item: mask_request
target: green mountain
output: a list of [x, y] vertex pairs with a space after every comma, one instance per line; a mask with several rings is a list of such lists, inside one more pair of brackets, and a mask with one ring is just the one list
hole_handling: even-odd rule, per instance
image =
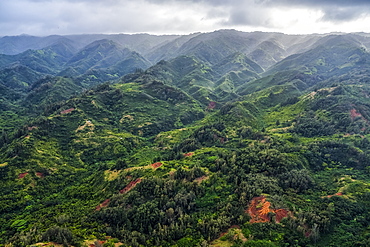
[[[370, 221], [370, 133], [369, 38], [364, 34], [322, 35], [287, 35], [276, 33], [245, 33], [232, 30], [222, 30], [211, 33], [180, 36], [115, 35], [109, 40], [106, 35], [81, 35], [44, 39], [32, 38], [40, 48], [13, 55], [0, 55], [0, 90], [0, 246], [37, 246], [41, 245], [92, 246], [368, 246]], [[14, 51], [23, 46], [15, 42]]]
[[226, 57], [213, 66], [209, 66], [205, 63], [201, 62], [198, 58], [191, 56], [180, 56], [174, 59], [167, 61], [163, 60], [154, 66], [145, 71], [136, 73], [134, 76], [130, 75], [123, 78], [122, 82], [128, 82], [132, 80], [137, 81], [141, 81], [150, 78], [162, 81], [169, 85], [179, 88], [204, 104], [207, 104], [212, 101], [226, 102], [236, 95], [236, 91], [237, 87], [248, 82], [259, 78], [259, 73], [264, 72], [261, 67], [241, 53], [235, 53]]
[[15, 55], [2, 55], [0, 58], [0, 68], [5, 68], [11, 66], [15, 64], [19, 64], [28, 68], [38, 73], [47, 74], [54, 74], [63, 68], [64, 63], [66, 63], [71, 55], [72, 51], [71, 50], [72, 48], [63, 43], [61, 43], [38, 50], [28, 50], [22, 53]]
[[17, 102], [10, 102], [6, 101], [6, 105], [13, 104], [17, 111], [13, 112], [14, 118], [18, 118], [20, 121], [8, 121], [3, 117], [4, 124], [0, 124], [8, 130], [11, 126], [14, 128], [24, 121], [35, 114], [40, 114], [45, 109], [54, 104], [67, 99], [85, 90], [109, 80], [116, 80], [123, 75], [148, 67], [150, 63], [138, 53], [122, 47], [118, 44], [111, 41], [105, 40], [97, 41], [80, 50], [77, 49], [75, 44], [71, 40], [61, 37], [53, 37], [53, 43], [39, 50], [28, 50], [22, 53], [14, 55], [0, 55], [0, 84], [11, 90], [16, 90], [21, 97]]
[[293, 55], [272, 66], [266, 74], [272, 74], [278, 71], [293, 69], [299, 69], [308, 74], [317, 74], [327, 78], [331, 76], [343, 74], [347, 73], [350, 69], [358, 69], [364, 67], [369, 56], [366, 49], [356, 40], [345, 36], [330, 36], [325, 38], [325, 43], [321, 39], [318, 45], [316, 43], [316, 47], [304, 53]]
[[9, 36], [1, 37], [0, 40], [0, 53], [2, 54], [11, 55], [15, 55], [23, 52], [29, 49], [41, 49], [47, 46], [53, 44], [49, 42], [53, 42], [55, 38], [55, 36], [50, 36], [45, 38], [28, 35], [22, 35], [18, 36]]
[[187, 56], [181, 56], [166, 62], [163, 60], [145, 71], [138, 71], [137, 73], [123, 77], [122, 82], [130, 82], [132, 81], [142, 83], [140, 82], [148, 80], [157, 81], [162, 81], [168, 85], [177, 87], [195, 98], [204, 104], [208, 104], [208, 102], [214, 100], [216, 96], [213, 94], [214, 84], [213, 79], [214, 73], [210, 67], [193, 57]]
[[[236, 52], [241, 52], [254, 57], [256, 62], [262, 67], [271, 66], [274, 60], [279, 61], [289, 55], [304, 51], [326, 35], [287, 35], [280, 33], [271, 33], [257, 32], [247, 33], [234, 30], [219, 30], [211, 33], [195, 33], [187, 35], [160, 35], [138, 34], [129, 35], [127, 34], [113, 34], [109, 35], [99, 34], [73, 35], [59, 36], [55, 35], [44, 37], [38, 37], [25, 35], [19, 36], [8, 36], [0, 38], [0, 53], [10, 55], [15, 55], [26, 51], [30, 49], [35, 50], [39, 50], [62, 42], [72, 45], [75, 49], [80, 50], [92, 43], [101, 40], [110, 40], [124, 47], [137, 52], [143, 56], [152, 63], [156, 63], [162, 60], [168, 60], [183, 55], [188, 55], [195, 56], [204, 62], [218, 63], [219, 60]], [[360, 39], [363, 44], [368, 44], [366, 35], [362, 34], [356, 34], [356, 39]], [[265, 54], [260, 54], [261, 49], [265, 50]]]
[[[79, 50], [72, 41], [65, 39], [61, 39], [50, 45], [41, 49], [35, 50], [28, 50], [22, 53], [15, 55], [0, 55], [0, 68], [7, 68], [19, 64], [32, 70], [36, 73], [40, 73], [44, 75], [59, 75], [73, 77], [78, 77], [85, 73], [90, 74], [86, 77], [96, 77], [98, 84], [111, 79], [116, 79], [125, 74], [133, 72], [137, 69], [145, 69], [151, 64], [143, 57], [139, 54], [121, 46], [117, 43], [110, 40], [104, 40], [96, 41]], [[33, 84], [33, 76], [30, 81], [20, 81], [19, 83]], [[95, 85], [91, 81], [85, 83]], [[88, 78], [83, 79], [88, 81]]]
[[81, 73], [85, 73], [88, 69], [98, 69], [107, 68], [113, 66], [118, 70], [123, 70], [124, 68], [126, 73], [131, 72], [137, 68], [146, 68], [150, 63], [143, 58], [138, 54], [120, 46], [119, 44], [109, 40], [100, 40], [92, 43], [81, 50], [68, 61], [67, 66], [72, 67], [77, 70]]
[[70, 78], [60, 77], [46, 77], [33, 84], [26, 96], [21, 103], [25, 107], [32, 113], [41, 113], [49, 106], [59, 102], [62, 102], [68, 99], [72, 96], [76, 95], [83, 91], [83, 87], [81, 84]]
[[8, 131], [10, 132], [22, 125], [26, 119], [22, 114], [22, 108], [18, 103], [24, 96], [24, 94], [18, 91], [12, 89], [0, 83], [0, 95], [1, 93], [0, 102], [0, 128], [4, 131]]
[[259, 65], [248, 58], [245, 54], [241, 53], [236, 53], [229, 56], [224, 59], [219, 63], [212, 67], [217, 74], [222, 76], [216, 82], [214, 91], [216, 95], [218, 95], [219, 100], [224, 102], [233, 99], [236, 95], [237, 88], [242, 85], [248, 82], [259, 78], [259, 74], [264, 71]]
[[61, 42], [65, 42], [73, 45], [74, 48], [79, 50], [93, 42], [99, 40], [107, 39], [112, 40], [130, 49], [143, 53], [148, 52], [155, 47], [171, 41], [180, 37], [177, 35], [158, 35], [160, 36], [145, 34], [95, 34], [84, 34], [80, 35], [67, 35], [63, 36], [59, 35], [54, 35], [42, 37], [37, 37], [29, 35], [11, 36], [0, 37], [0, 54], [15, 55], [30, 49], [34, 50], [38, 50]]
[[257, 62], [260, 66], [264, 68], [268, 68], [280, 61], [284, 58], [286, 57], [287, 51], [283, 49], [280, 43], [273, 40], [262, 41], [252, 52], [251, 51], [248, 55], [251, 59]]
[[0, 84], [1, 84], [8, 87], [12, 89], [22, 90], [25, 91], [31, 85], [42, 78], [43, 76], [42, 74], [35, 71], [25, 66], [19, 64], [15, 64], [13, 65], [5, 68], [1, 70], [0, 71]]
[[245, 54], [237, 52], [225, 58], [218, 63], [213, 67], [215, 71], [221, 75], [234, 71], [240, 71], [247, 70], [251, 72], [251, 73], [255, 73], [256, 75], [263, 72], [263, 69], [256, 63], [247, 57]]

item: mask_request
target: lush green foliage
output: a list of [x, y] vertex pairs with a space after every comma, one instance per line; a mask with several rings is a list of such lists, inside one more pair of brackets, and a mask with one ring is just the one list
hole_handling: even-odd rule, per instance
[[[325, 38], [301, 54], [291, 56], [276, 64], [278, 56], [285, 52], [271, 40], [255, 45], [256, 49], [236, 53], [231, 44], [242, 49], [237, 40], [243, 36], [229, 31], [212, 33], [217, 39], [197, 36], [182, 47], [187, 53], [167, 61], [163, 60], [145, 71], [141, 69], [149, 65], [144, 58], [108, 40], [97, 41], [78, 51], [65, 44], [15, 55], [4, 55], [0, 63], [5, 67], [20, 58], [23, 66], [5, 69], [0, 76], [0, 112], [1, 116], [0, 157], [0, 245], [27, 246], [42, 242], [53, 242], [64, 245], [129, 246], [369, 246], [370, 198], [370, 108], [367, 64], [368, 53], [352, 39], [339, 36]], [[252, 202], [260, 198], [254, 211], [264, 212], [260, 219], [253, 215]], [[262, 67], [274, 64], [264, 75]], [[120, 78], [110, 82], [100, 82]]]

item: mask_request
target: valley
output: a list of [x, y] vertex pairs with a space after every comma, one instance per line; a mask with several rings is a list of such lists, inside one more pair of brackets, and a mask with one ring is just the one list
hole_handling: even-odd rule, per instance
[[12, 36], [0, 37], [0, 189], [0, 246], [34, 246], [38, 243], [69, 246], [318, 246], [370, 246], [369, 224], [370, 220], [370, 37], [365, 33], [335, 34], [288, 35], [282, 33], [244, 32], [233, 30], [219, 30], [214, 32], [183, 35], [118, 34], [114, 35]]

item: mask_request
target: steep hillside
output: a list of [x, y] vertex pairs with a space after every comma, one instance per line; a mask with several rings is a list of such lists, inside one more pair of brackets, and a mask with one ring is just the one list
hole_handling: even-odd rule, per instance
[[123, 77], [122, 82], [128, 82], [132, 81], [139, 82], [150, 80], [156, 81], [157, 80], [162, 81], [167, 84], [179, 88], [192, 96], [199, 101], [206, 105], [211, 101], [216, 99], [216, 97], [213, 93], [214, 85], [215, 84], [213, 80], [215, 72], [213, 72], [211, 68], [193, 57], [185, 56], [181, 56], [166, 62], [163, 60], [145, 71], [138, 71], [137, 73]]
[[235, 94], [238, 87], [248, 82], [259, 78], [259, 74], [264, 71], [260, 66], [251, 60], [245, 55], [241, 53], [236, 53], [227, 57], [211, 68], [219, 75], [215, 79], [217, 80], [214, 91], [215, 91], [215, 94], [219, 96], [219, 100], [224, 101], [230, 100]]
[[[109, 40], [100, 40], [92, 43], [81, 50], [69, 60], [66, 66], [72, 67], [80, 73], [84, 73], [90, 69], [96, 69], [107, 68], [111, 66], [114, 66], [121, 70], [124, 69], [126, 70], [120, 73], [125, 73], [132, 72], [136, 68], [145, 68], [149, 66], [149, 62], [147, 61], [138, 54], [133, 52], [126, 48], [126, 49], [114, 42]], [[136, 59], [139, 60], [136, 63]], [[125, 67], [124, 65], [128, 65]], [[131, 60], [133, 61], [126, 61]]]
[[241, 53], [237, 52], [237, 53], [232, 54], [222, 60], [213, 67], [216, 72], [221, 75], [223, 75], [232, 71], [247, 70], [248, 70], [253, 73], [258, 74], [263, 72], [263, 69], [256, 63], [251, 60], [245, 55]]
[[[133, 72], [137, 69], [146, 69], [151, 64], [146, 59], [139, 54], [121, 46], [110, 40], [102, 40], [96, 41], [79, 50], [75, 48], [72, 41], [61, 39], [51, 45], [38, 50], [28, 50], [22, 53], [15, 55], [0, 55], [0, 69], [6, 69], [16, 65], [20, 65], [36, 73], [40, 73], [46, 75], [60, 75], [74, 77], [79, 76], [86, 73], [95, 76], [99, 83], [109, 79], [116, 79], [125, 74]], [[31, 85], [34, 77], [24, 83]], [[92, 73], [90, 72], [93, 70], [99, 70]], [[18, 82], [22, 83], [23, 81]]]
[[277, 86], [291, 85], [295, 87], [297, 91], [301, 94], [305, 90], [313, 86], [322, 81], [323, 81], [321, 77], [314, 75], [307, 74], [299, 70], [288, 70], [286, 71], [278, 72], [274, 74], [266, 76], [261, 76], [261, 78], [242, 84], [238, 87], [236, 92], [240, 95], [245, 95], [253, 93], [270, 87]]
[[288, 52], [282, 48], [281, 44], [273, 40], [267, 40], [269, 41], [264, 41], [260, 43], [255, 49], [247, 55], [253, 60], [257, 62], [261, 67], [265, 68], [265, 69], [270, 67], [280, 61], [287, 56]]
[[0, 84], [1, 84], [12, 89], [15, 89], [23, 91], [27, 90], [27, 88], [43, 77], [43, 75], [25, 66], [19, 64], [15, 64], [13, 65], [0, 70]]
[[268, 70], [267, 74], [272, 74], [280, 71], [294, 69], [299, 69], [308, 74], [317, 74], [325, 78], [327, 78], [331, 76], [344, 74], [353, 69], [363, 68], [366, 64], [366, 62], [369, 58], [369, 55], [364, 47], [362, 47], [360, 43], [351, 37], [341, 36], [329, 36], [319, 41], [315, 48], [303, 53], [293, 55], [283, 60], [272, 67]]
[[0, 128], [2, 132], [6, 131], [10, 132], [22, 125], [27, 118], [23, 116], [22, 111], [23, 113], [23, 108], [19, 105], [19, 101], [24, 97], [24, 94], [8, 87], [0, 83], [0, 95], [1, 93], [0, 100]]
[[44, 113], [45, 109], [56, 103], [64, 101], [68, 99], [72, 96], [79, 94], [83, 90], [83, 86], [79, 83], [70, 78], [60, 77], [45, 77], [34, 84], [30, 87], [28, 92], [26, 96], [21, 103], [25, 107], [27, 107], [30, 112], [39, 114]]
[[237, 87], [248, 82], [259, 78], [259, 73], [264, 72], [261, 67], [241, 53], [235, 53], [223, 59], [218, 63], [213, 66], [209, 66], [198, 59], [190, 56], [180, 56], [174, 59], [167, 61], [162, 61], [144, 71], [123, 78], [123, 83], [131, 80], [140, 81], [150, 78], [153, 80], [161, 80], [169, 85], [177, 87], [186, 92], [202, 103], [206, 105], [212, 101], [225, 102], [236, 96]]
[[183, 45], [191, 39], [199, 35], [199, 33], [193, 33], [195, 34], [183, 35], [173, 40], [169, 40], [152, 48], [148, 53], [144, 53], [147, 59], [152, 62], [155, 63], [159, 62], [159, 61], [178, 56], [178, 51], [182, 45]]
[[[0, 93], [0, 246], [62, 245], [67, 246], [300, 246], [368, 246], [370, 222], [370, 101], [368, 37], [364, 35], [289, 35], [262, 32], [246, 33], [230, 30], [222, 30], [211, 33], [182, 36], [114, 35], [107, 39], [107, 35], [77, 35], [61, 41], [59, 36], [39, 50], [31, 50], [15, 55], [0, 55]], [[135, 49], [146, 51], [140, 55]], [[157, 61], [152, 67], [148, 61]]]
[[[8, 129], [12, 126], [14, 128], [19, 127], [28, 117], [32, 117], [36, 114], [40, 114], [47, 108], [54, 104], [67, 99], [85, 90], [109, 80], [116, 80], [122, 76], [140, 69], [145, 69], [151, 64], [139, 54], [122, 47], [118, 44], [108, 40], [97, 41], [91, 44], [79, 51], [71, 40], [60, 37], [54, 37], [53, 41], [50, 45], [38, 50], [28, 50], [22, 53], [15, 55], [0, 55], [0, 84], [6, 92], [5, 95], [14, 93], [18, 95], [18, 101], [9, 101], [5, 98], [3, 102], [4, 106], [3, 109], [12, 109], [12, 118], [20, 120], [18, 121], [8, 121], [5, 117], [3, 120], [5, 124], [0, 126]], [[44, 45], [37, 43], [38, 47]], [[46, 42], [44, 39], [46, 45], [52, 41]]]

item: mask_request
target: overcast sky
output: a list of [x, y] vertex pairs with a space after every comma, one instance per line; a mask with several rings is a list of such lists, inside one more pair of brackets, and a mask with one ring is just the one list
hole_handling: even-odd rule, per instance
[[243, 31], [274, 31], [292, 34], [309, 33], [350, 32], [370, 32], [370, 0], [0, 0], [0, 36], [26, 34], [37, 35], [96, 33], [140, 33], [163, 34], [184, 34], [198, 32], [208, 32], [220, 29], [235, 29]]

